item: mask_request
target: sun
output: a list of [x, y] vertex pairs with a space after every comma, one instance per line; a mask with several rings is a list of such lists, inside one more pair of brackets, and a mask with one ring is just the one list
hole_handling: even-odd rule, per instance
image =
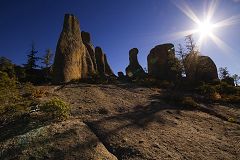
[[178, 8], [190, 19], [195, 23], [196, 27], [194, 28], [181, 31], [173, 33], [169, 36], [173, 38], [173, 39], [177, 39], [186, 36], [190, 35], [199, 34], [199, 37], [197, 43], [199, 47], [200, 51], [203, 43], [206, 42], [206, 39], [209, 38], [220, 48], [225, 52], [229, 53], [230, 48], [232, 51], [231, 47], [226, 44], [223, 40], [218, 37], [217, 32], [219, 33], [219, 30], [224, 28], [228, 26], [235, 25], [240, 23], [240, 15], [234, 15], [228, 18], [212, 23], [212, 19], [214, 18], [214, 15], [218, 5], [219, 0], [212, 0], [208, 3], [207, 7], [204, 11], [203, 21], [202, 22], [192, 9], [185, 1], [186, 0], [179, 1], [181, 0], [173, 0], [173, 2], [176, 6]]
[[213, 30], [214, 26], [211, 22], [207, 21], [202, 21], [204, 22], [201, 22], [198, 24], [197, 33], [198, 31], [201, 37], [206, 37], [212, 35]]

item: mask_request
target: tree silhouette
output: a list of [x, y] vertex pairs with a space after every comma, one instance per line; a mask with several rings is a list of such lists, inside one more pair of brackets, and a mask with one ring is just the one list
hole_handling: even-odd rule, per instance
[[185, 37], [185, 44], [186, 42], [185, 46], [186, 44], [187, 54], [199, 54], [199, 51], [197, 46], [194, 40], [192, 35], [189, 35]]
[[52, 61], [53, 55], [52, 51], [50, 50], [52, 49], [47, 49], [45, 54], [42, 59], [42, 65], [43, 63], [45, 68], [51, 67], [50, 66]]
[[238, 86], [240, 80], [240, 76], [239, 76], [236, 74], [235, 73], [232, 77], [234, 80], [235, 85]]
[[180, 44], [178, 44], [178, 50], [176, 51], [177, 53], [177, 55], [179, 59], [182, 72], [182, 75], [185, 75], [184, 60], [186, 58], [187, 54], [184, 49], [182, 45]]
[[34, 43], [32, 43], [31, 48], [31, 50], [27, 56], [28, 60], [27, 58], [27, 64], [24, 65], [27, 71], [28, 70], [32, 70], [37, 68], [39, 66], [36, 64], [39, 59], [36, 55], [38, 52], [39, 51], [36, 51]]
[[220, 79], [225, 79], [230, 76], [229, 72], [227, 68], [228, 67], [220, 67], [219, 70], [219, 75]]

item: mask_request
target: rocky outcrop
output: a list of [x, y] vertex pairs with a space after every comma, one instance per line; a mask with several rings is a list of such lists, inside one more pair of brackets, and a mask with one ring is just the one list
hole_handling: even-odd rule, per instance
[[122, 79], [126, 77], [125, 76], [124, 73], [120, 71], [119, 73], [118, 71], [118, 78]]
[[111, 68], [110, 69], [110, 65], [108, 63], [106, 55], [105, 55], [100, 47], [96, 47], [95, 49], [95, 53], [97, 66], [98, 72], [100, 76], [113, 76], [113, 75], [115, 76]]
[[95, 71], [97, 71], [97, 67], [95, 55], [95, 49], [92, 43], [91, 42], [91, 38], [89, 33], [87, 32], [82, 31], [81, 34], [83, 42], [87, 49], [92, 61], [94, 68]]
[[190, 82], [201, 82], [199, 81], [208, 82], [217, 79], [218, 79], [217, 68], [215, 64], [211, 58], [207, 56], [201, 56], [197, 54], [189, 54], [184, 61], [184, 65], [187, 78]]
[[57, 45], [55, 57], [53, 67], [53, 82], [56, 83], [63, 83], [68, 82], [75, 79], [88, 78], [96, 72], [94, 68], [94, 67], [91, 56], [90, 56], [88, 51], [82, 41], [79, 23], [78, 19], [74, 16], [70, 14], [66, 14], [64, 20], [63, 28]]
[[125, 70], [126, 71], [126, 75], [131, 78], [142, 77], [146, 76], [145, 75], [145, 73], [143, 69], [139, 63], [137, 58], [138, 50], [137, 48], [134, 48], [130, 50], [129, 53], [129, 64]]
[[104, 54], [104, 58], [105, 70], [105, 74], [109, 76], [115, 76], [115, 75], [109, 64], [107, 59], [106, 54]]
[[148, 70], [149, 76], [159, 79], [164, 80], [171, 80], [175, 79], [178, 74], [179, 76], [179, 72], [177, 67], [178, 63], [177, 59], [175, 57], [174, 45], [169, 43], [170, 44], [164, 44], [156, 46], [150, 51], [150, 53], [147, 58], [148, 66]]
[[100, 47], [96, 47], [95, 50], [96, 61], [98, 74], [103, 75], [105, 74], [105, 67], [104, 58], [104, 54], [101, 48]]
[[[117, 157], [110, 153], [106, 147], [101, 141], [89, 127], [89, 126], [82, 122], [78, 119], [72, 119], [65, 121], [56, 123], [52, 123], [42, 126], [38, 128], [34, 128], [23, 133], [19, 131], [19, 136], [9, 136], [8, 139], [4, 143], [0, 142], [1, 148], [1, 159], [68, 159], [91, 160], [97, 160], [101, 159], [110, 160], [117, 160]], [[23, 141], [29, 145], [23, 147], [22, 143], [18, 143]], [[12, 152], [13, 149], [17, 149], [22, 148], [17, 152]], [[39, 153], [39, 147], [42, 150]], [[58, 139], [61, 137], [61, 140]]]

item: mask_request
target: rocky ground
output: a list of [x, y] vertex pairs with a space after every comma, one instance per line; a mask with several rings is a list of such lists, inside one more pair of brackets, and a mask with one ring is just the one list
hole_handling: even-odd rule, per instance
[[48, 90], [48, 95], [40, 99], [42, 101], [55, 97], [60, 97], [71, 105], [71, 116], [67, 121], [61, 122], [52, 122], [37, 126], [5, 133], [6, 129], [0, 128], [1, 134], [0, 144], [1, 150], [0, 154], [2, 159], [89, 159], [152, 159], [230, 159], [239, 159], [240, 155], [240, 124], [228, 122], [228, 118], [240, 116], [240, 106], [213, 104], [200, 104], [198, 108], [171, 105], [165, 102], [161, 95], [166, 91], [156, 88], [147, 88], [126, 84], [104, 85], [82, 84], [72, 84], [60, 86], [41, 86]]

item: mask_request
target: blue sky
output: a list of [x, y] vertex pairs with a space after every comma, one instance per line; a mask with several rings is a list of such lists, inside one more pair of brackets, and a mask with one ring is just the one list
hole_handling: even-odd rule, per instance
[[[95, 46], [100, 46], [107, 55], [109, 62], [115, 73], [119, 71], [124, 71], [129, 62], [128, 53], [131, 48], [137, 47], [139, 50], [138, 58], [140, 63], [143, 67], [147, 67], [147, 56], [152, 48], [159, 44], [172, 42], [176, 47], [178, 43], [183, 43], [184, 37], [171, 37], [172, 33], [194, 28], [195, 24], [173, 3], [179, 0], [174, 1], [166, 0], [57, 0], [0, 0], [0, 56], [4, 56], [10, 59], [15, 63], [22, 64], [26, 62], [26, 55], [30, 48], [31, 42], [34, 41], [40, 57], [48, 47], [54, 51], [62, 28], [63, 19], [65, 13], [71, 13], [77, 16], [80, 21], [81, 30], [87, 31], [91, 33], [92, 41]], [[236, 24], [217, 29], [213, 32], [231, 48], [225, 51], [219, 47], [209, 38], [204, 38], [204, 44], [201, 49], [202, 54], [210, 56], [214, 60], [218, 67], [228, 67], [231, 74], [236, 73], [240, 75], [240, 22]], [[236, 0], [219, 0], [218, 5], [212, 19], [213, 23], [232, 16], [240, 16], [240, 1]], [[185, 2], [189, 5], [199, 18], [203, 18], [204, 9], [211, 1], [203, 0], [186, 0]], [[198, 39], [197, 33], [194, 37]]]

